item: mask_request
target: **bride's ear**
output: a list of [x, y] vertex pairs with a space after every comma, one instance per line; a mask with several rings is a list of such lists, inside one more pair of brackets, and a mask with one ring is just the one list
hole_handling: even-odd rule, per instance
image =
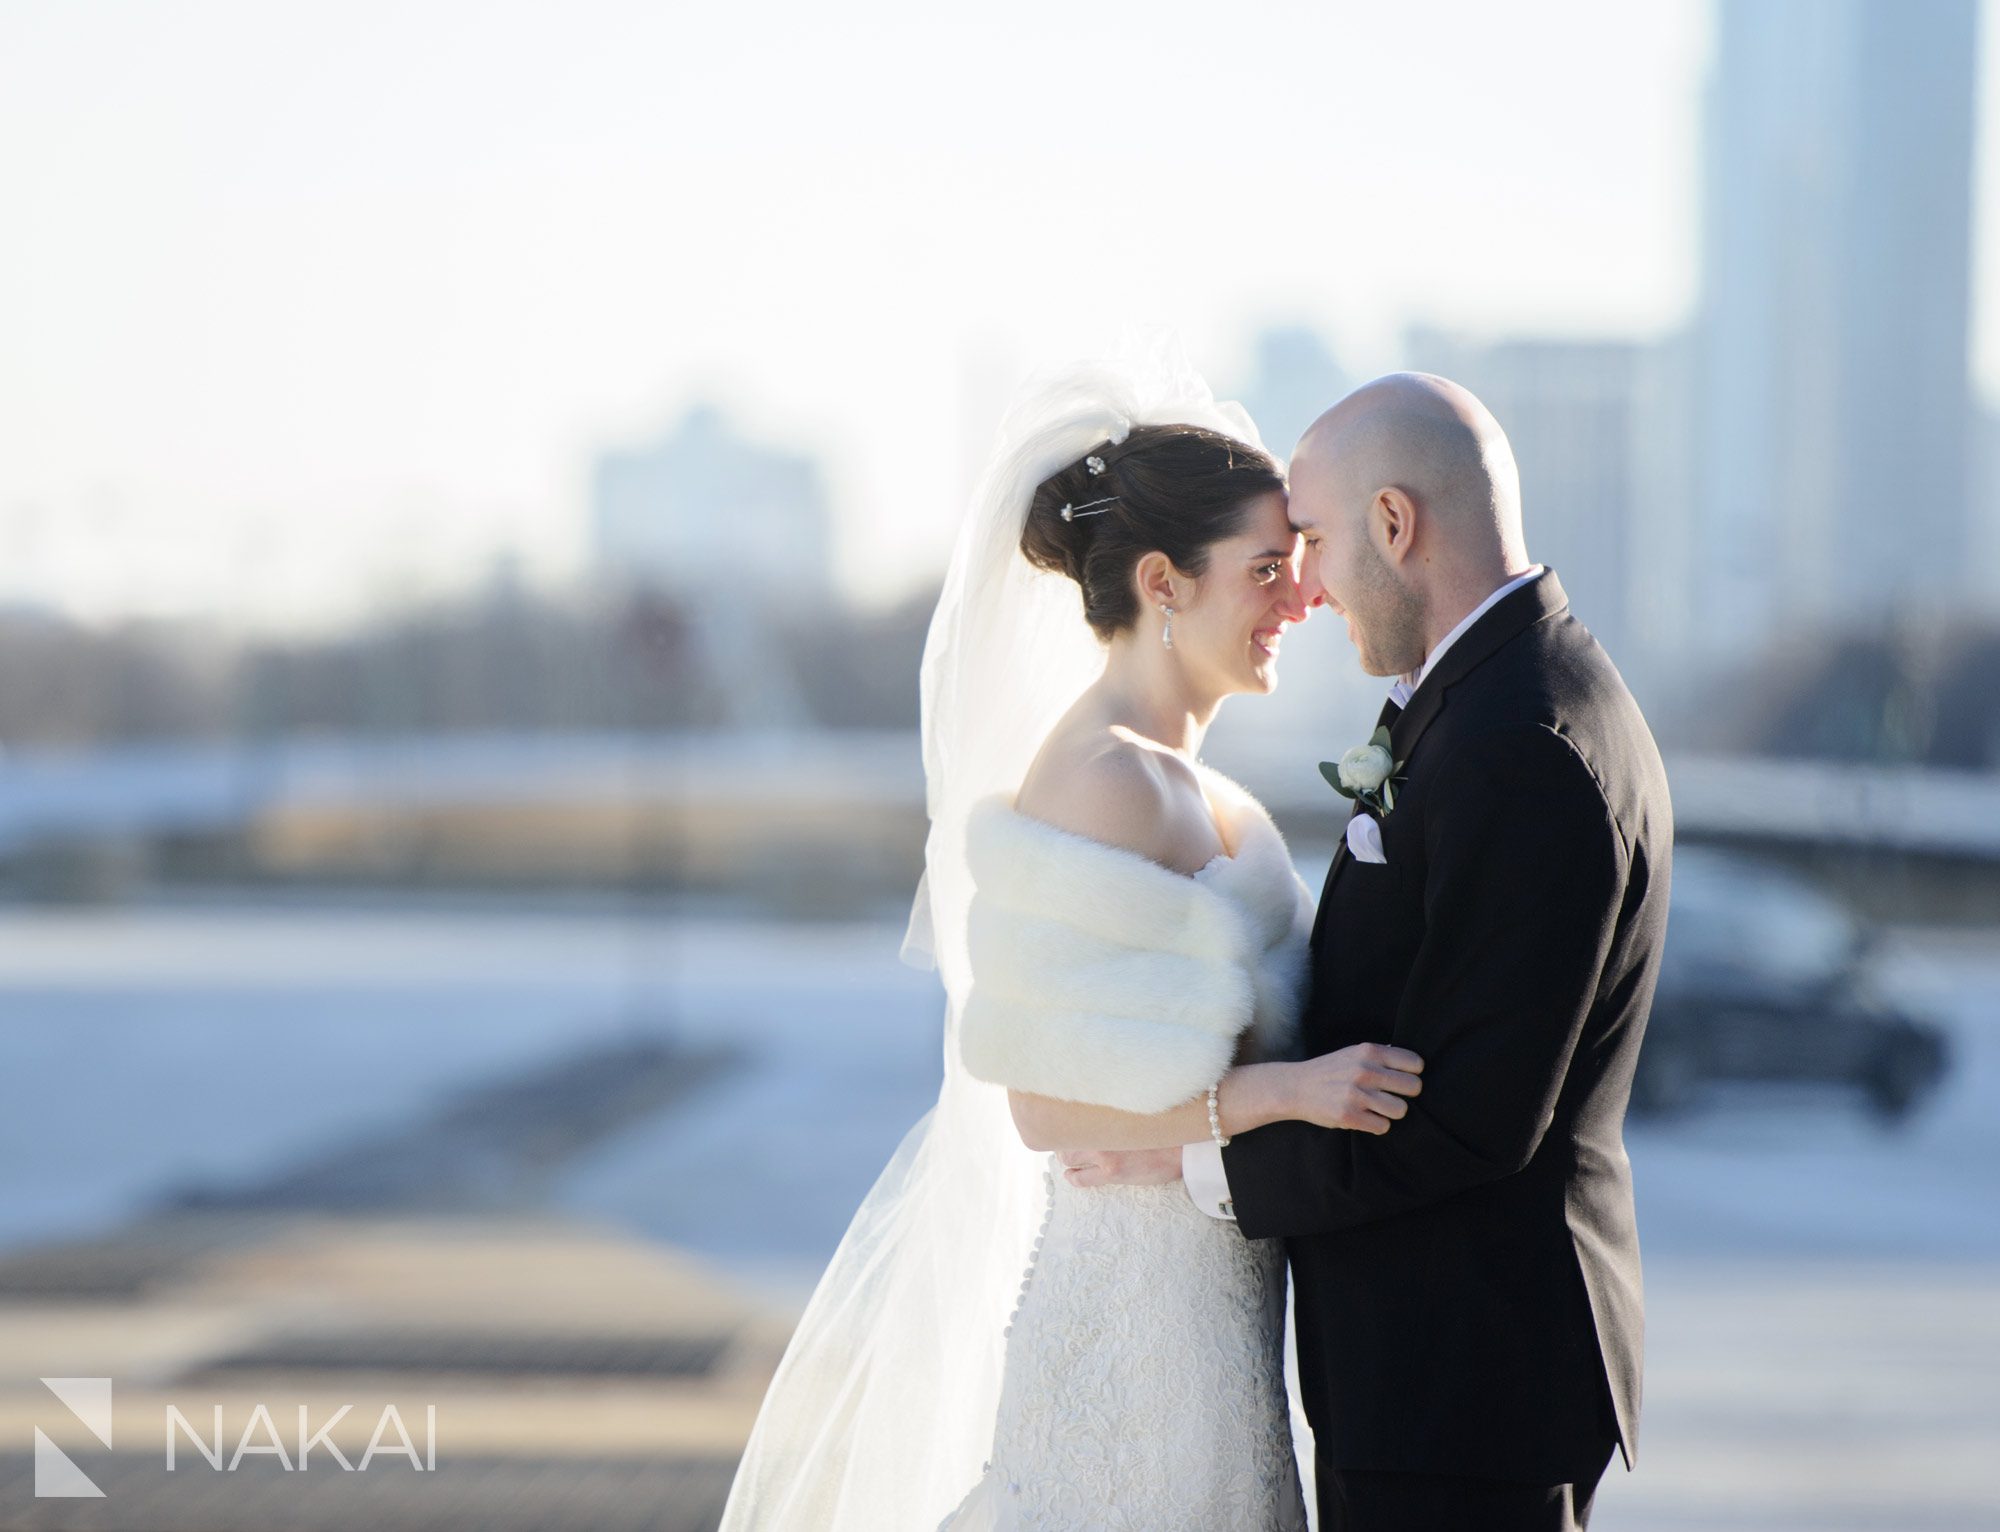
[[1134, 577], [1141, 602], [1147, 607], [1156, 610], [1163, 606], [1182, 608], [1192, 593], [1192, 580], [1176, 568], [1164, 552], [1150, 551], [1141, 556], [1135, 565]]

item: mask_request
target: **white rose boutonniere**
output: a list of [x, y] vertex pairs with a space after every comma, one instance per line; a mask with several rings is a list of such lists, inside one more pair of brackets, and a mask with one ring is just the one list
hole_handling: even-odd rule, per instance
[[1344, 797], [1360, 803], [1381, 818], [1393, 810], [1395, 799], [1394, 783], [1405, 762], [1395, 761], [1388, 728], [1378, 728], [1368, 743], [1349, 750], [1337, 762], [1321, 762], [1319, 770], [1332, 787]]

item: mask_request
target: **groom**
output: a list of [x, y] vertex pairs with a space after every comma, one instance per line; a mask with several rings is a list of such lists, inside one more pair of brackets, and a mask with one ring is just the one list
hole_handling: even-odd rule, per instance
[[1293, 1276], [1302, 1398], [1315, 1433], [1320, 1532], [1523, 1532], [1582, 1527], [1614, 1447], [1630, 1469], [1636, 1447], [1643, 1325], [1639, 1248], [1622, 1126], [1666, 928], [1672, 829], [1667, 783], [1648, 727], [1608, 657], [1572, 615], [1554, 572], [1528, 563], [1513, 454], [1497, 422], [1469, 392], [1441, 378], [1403, 373], [1363, 386], [1310, 427], [1291, 462], [1291, 518], [1303, 533], [1302, 595], [1344, 617], [1366, 671], [1398, 680], [1382, 713], [1400, 771], [1388, 811], [1358, 805], [1328, 874], [1312, 939], [1312, 980], [1301, 1032], [1308, 1056], [1383, 1039], [1423, 1056], [1423, 1093], [1380, 1136], [1289, 1121], [1178, 1151], [1070, 1156], [1078, 1185], [1184, 1177], [1196, 1201], [1252, 1238], [1285, 1237]]

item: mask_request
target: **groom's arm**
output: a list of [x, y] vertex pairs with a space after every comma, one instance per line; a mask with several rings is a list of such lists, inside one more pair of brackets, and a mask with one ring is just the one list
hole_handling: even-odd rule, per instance
[[1405, 1117], [1380, 1137], [1283, 1121], [1239, 1136], [1223, 1154], [1238, 1224], [1251, 1238], [1328, 1232], [1397, 1214], [1520, 1171], [1530, 1162], [1547, 1130], [1611, 945], [1627, 877], [1627, 852], [1594, 776], [1568, 739], [1545, 727], [1518, 724], [1464, 742], [1425, 792], [1425, 929], [1391, 1039], [1425, 1059], [1424, 1088]]

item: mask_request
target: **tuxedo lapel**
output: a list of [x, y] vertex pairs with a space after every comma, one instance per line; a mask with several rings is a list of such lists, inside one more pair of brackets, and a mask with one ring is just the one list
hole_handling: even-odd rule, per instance
[[1513, 639], [1540, 622], [1567, 612], [1569, 603], [1552, 567], [1538, 578], [1499, 601], [1452, 644], [1434, 669], [1426, 674], [1391, 730], [1391, 751], [1399, 763], [1411, 759], [1423, 735], [1445, 706], [1447, 693]]
[[[1433, 670], [1426, 674], [1406, 705], [1399, 709], [1393, 700], [1385, 702], [1376, 726], [1390, 729], [1390, 748], [1397, 763], [1411, 760], [1419, 741], [1442, 710], [1449, 690], [1513, 639], [1538, 623], [1568, 611], [1569, 602], [1552, 567], [1538, 578], [1499, 601], [1453, 643]], [[1344, 827], [1323, 887], [1312, 936], [1316, 947], [1335, 885], [1351, 858]]]
[[1340, 873], [1351, 854], [1347, 846], [1344, 829], [1323, 884], [1308, 947], [1316, 949], [1320, 943], [1323, 926], [1328, 914], [1334, 887]]

